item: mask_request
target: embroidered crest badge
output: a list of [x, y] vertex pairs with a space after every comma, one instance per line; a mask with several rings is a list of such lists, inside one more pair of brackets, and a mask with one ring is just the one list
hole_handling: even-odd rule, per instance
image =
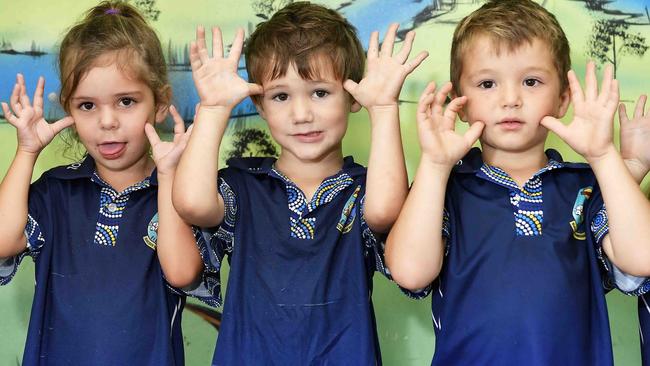
[[147, 227], [147, 236], [143, 236], [143, 240], [147, 246], [151, 248], [152, 250], [156, 250], [157, 237], [158, 223], [158, 214], [156, 213], [152, 218], [149, 223]]
[[353, 194], [349, 198], [346, 203], [343, 210], [339, 221], [336, 226], [337, 230], [344, 234], [348, 233], [352, 228], [355, 220], [356, 212], [356, 207], [355, 203], [359, 193], [361, 186], [357, 186]]
[[579, 190], [573, 207], [572, 214], [574, 220], [569, 223], [573, 231], [573, 238], [580, 240], [586, 240], [586, 233], [584, 227], [584, 206], [587, 201], [591, 196], [592, 192], [592, 187], [586, 187]]

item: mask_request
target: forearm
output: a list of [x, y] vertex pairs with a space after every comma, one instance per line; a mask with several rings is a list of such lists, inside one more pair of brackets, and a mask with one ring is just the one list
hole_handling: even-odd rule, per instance
[[209, 227], [219, 225], [223, 216], [223, 205], [217, 190], [217, 177], [219, 166], [219, 149], [222, 141], [230, 114], [230, 109], [224, 108], [207, 108], [201, 107], [197, 114], [190, 139], [177, 167], [172, 196], [174, 206], [179, 214], [185, 221], [200, 226]]
[[369, 111], [372, 125], [371, 136], [371, 145], [368, 165], [366, 189], [366, 197], [364, 207], [364, 216], [371, 229], [378, 232], [388, 232], [397, 219], [408, 192], [408, 182], [400, 131], [399, 120], [399, 111], [397, 105], [393, 107]]
[[183, 288], [195, 283], [203, 268], [202, 262], [191, 226], [184, 222], [174, 209], [171, 201], [173, 174], [169, 176], [158, 175], [158, 218], [159, 222], [158, 229], [156, 251], [163, 271], [168, 282], [174, 287]]
[[10, 257], [23, 251], [26, 247], [26, 239], [24, 235], [24, 230], [27, 222], [28, 210], [28, 194], [34, 167], [38, 154], [29, 153], [18, 151], [5, 177], [0, 185], [0, 258]]
[[623, 160], [617, 152], [613, 151], [597, 161], [590, 161], [593, 170], [596, 175], [603, 197], [607, 212], [609, 227], [609, 242], [605, 243], [604, 250], [611, 261], [620, 269], [628, 274], [640, 276], [650, 276], [650, 224], [650, 203], [641, 191], [636, 180], [632, 177]]
[[386, 261], [394, 280], [403, 287], [414, 290], [424, 288], [433, 281], [438, 275], [442, 266], [444, 253], [444, 241], [442, 235], [443, 212], [446, 186], [451, 168], [438, 167], [427, 164], [421, 162], [412, 187], [397, 221], [392, 229], [387, 241], [386, 250]]

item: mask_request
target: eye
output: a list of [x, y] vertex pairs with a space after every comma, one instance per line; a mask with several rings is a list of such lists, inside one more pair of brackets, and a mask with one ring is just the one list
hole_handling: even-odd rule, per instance
[[529, 87], [533, 87], [538, 85], [541, 84], [541, 81], [537, 79], [532, 78], [528, 78], [524, 80], [524, 85]]
[[288, 98], [288, 94], [284, 93], [278, 93], [272, 97], [272, 100], [280, 102], [286, 101]]
[[94, 103], [90, 102], [83, 102], [78, 105], [78, 108], [83, 111], [89, 111], [93, 109], [94, 109], [95, 106]]
[[313, 96], [315, 96], [317, 98], [323, 98], [329, 95], [330, 94], [328, 91], [321, 89], [319, 89], [314, 91]]
[[133, 99], [128, 97], [125, 97], [120, 99], [118, 105], [121, 107], [130, 107], [136, 103], [137, 102]]
[[484, 80], [486, 81], [482, 81], [477, 85], [481, 88], [486, 89], [494, 88], [495, 86], [495, 82], [491, 80]]

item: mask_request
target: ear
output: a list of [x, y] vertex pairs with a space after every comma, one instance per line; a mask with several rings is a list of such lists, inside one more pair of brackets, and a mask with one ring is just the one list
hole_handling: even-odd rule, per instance
[[352, 103], [350, 107], [350, 111], [353, 113], [359, 112], [362, 107], [356, 100], [352, 99]]
[[164, 121], [167, 116], [169, 106], [164, 104], [160, 104], [157, 108], [155, 115], [155, 121], [156, 123], [160, 123]]
[[562, 118], [566, 113], [571, 100], [570, 91], [569, 87], [566, 87], [564, 91], [560, 94], [560, 105], [558, 111], [558, 118]]

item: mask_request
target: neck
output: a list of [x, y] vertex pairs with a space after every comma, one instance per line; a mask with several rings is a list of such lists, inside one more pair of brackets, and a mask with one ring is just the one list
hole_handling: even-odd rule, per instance
[[488, 164], [499, 168], [503, 170], [521, 187], [536, 173], [541, 169], [546, 166], [548, 159], [544, 152], [544, 145], [541, 144], [530, 149], [522, 151], [506, 151], [497, 149], [487, 146], [483, 148], [482, 153], [483, 161]]
[[148, 155], [146, 158], [139, 161], [135, 164], [123, 170], [112, 170], [104, 166], [96, 165], [97, 173], [101, 179], [107, 183], [114, 189], [119, 192], [121, 192], [130, 186], [139, 182], [150, 176], [155, 166], [153, 161]]

